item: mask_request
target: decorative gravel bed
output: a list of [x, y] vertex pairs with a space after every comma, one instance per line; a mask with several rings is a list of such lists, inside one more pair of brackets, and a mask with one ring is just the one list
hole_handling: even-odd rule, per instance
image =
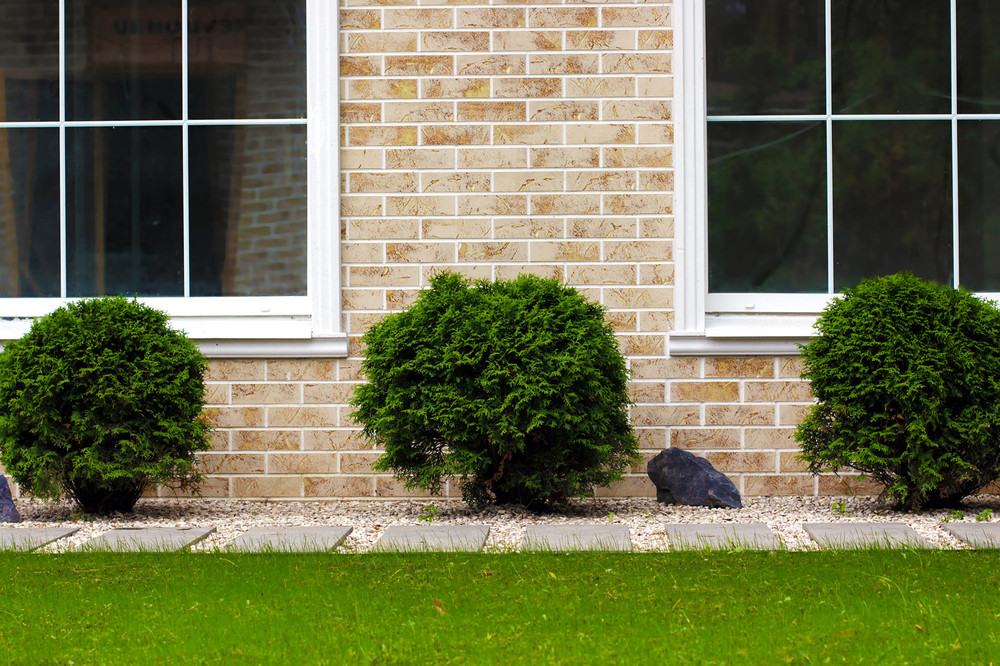
[[[936, 548], [965, 549], [963, 544], [940, 528], [950, 512], [945, 510], [916, 514], [892, 512], [873, 498], [827, 497], [749, 497], [742, 510], [718, 509], [659, 504], [651, 499], [609, 500], [578, 500], [558, 512], [538, 515], [516, 507], [496, 508], [473, 512], [463, 502], [450, 500], [335, 501], [317, 502], [293, 501], [201, 500], [144, 499], [137, 504], [135, 512], [100, 518], [78, 515], [70, 502], [44, 503], [38, 500], [19, 500], [17, 504], [25, 527], [79, 527], [79, 532], [44, 549], [58, 553], [112, 528], [150, 526], [214, 526], [216, 531], [192, 550], [203, 551], [225, 547], [246, 529], [257, 526], [345, 525], [354, 527], [344, 546], [348, 551], [364, 552], [370, 549], [383, 529], [391, 525], [485, 525], [491, 527], [486, 549], [493, 551], [519, 550], [525, 527], [534, 524], [624, 524], [630, 528], [633, 549], [641, 551], [667, 550], [661, 526], [668, 523], [766, 523], [790, 550], [810, 550], [818, 548], [801, 527], [806, 522], [905, 522]], [[963, 506], [964, 522], [972, 522], [988, 508], [993, 522], [1000, 520], [1000, 495], [982, 495], [968, 498]]]

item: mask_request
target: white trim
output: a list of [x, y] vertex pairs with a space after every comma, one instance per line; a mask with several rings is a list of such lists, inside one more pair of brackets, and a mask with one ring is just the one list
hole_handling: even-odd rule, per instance
[[799, 355], [799, 344], [804, 344], [815, 335], [816, 314], [783, 314], [779, 315], [765, 314], [752, 315], [738, 314], [709, 314], [706, 318], [706, 327], [704, 331], [694, 332], [677, 332], [668, 334], [670, 356], [718, 356], [749, 355], [780, 356]]
[[183, 233], [182, 237], [183, 277], [183, 295], [186, 299], [191, 296], [190, 215], [190, 147], [188, 122], [189, 118], [189, 27], [188, 23], [189, 15], [188, 0], [181, 0], [181, 90], [182, 154], [182, 217]]
[[59, 88], [59, 119], [57, 124], [59, 135], [59, 204], [60, 225], [59, 229], [60, 239], [60, 296], [65, 298], [68, 293], [68, 210], [66, 136], [66, 108], [67, 104], [66, 93], [67, 78], [66, 53], [66, 25], [65, 2], [59, 1], [59, 64], [58, 68]]
[[670, 355], [675, 357], [688, 356], [769, 356], [796, 356], [800, 354], [799, 345], [808, 342], [808, 338], [763, 339], [750, 337], [738, 338], [714, 338], [691, 333], [687, 334], [672, 333], [669, 338]]
[[310, 122], [304, 118], [241, 119], [189, 119], [174, 120], [170, 119], [156, 120], [117, 120], [55, 121], [24, 121], [0, 122], [0, 129], [17, 129], [54, 128], [62, 126], [84, 128], [107, 127], [113, 128], [124, 127], [179, 127], [184, 125], [195, 126], [271, 126], [306, 125]]
[[338, 337], [315, 338], [304, 340], [279, 340], [257, 341], [225, 340], [207, 340], [198, 342], [199, 347], [204, 354], [210, 358], [236, 358], [240, 359], [255, 358], [271, 359], [276, 358], [308, 358], [312, 357], [329, 358], [346, 357], [348, 352], [348, 342], [346, 334]]
[[307, 284], [311, 302], [314, 335], [322, 337], [342, 335], [340, 250], [339, 91], [339, 4], [321, 0], [307, 0], [307, 62], [308, 116], [310, 120], [307, 130], [308, 188], [308, 243]]
[[[194, 298], [172, 297], [141, 297], [135, 300], [179, 317], [224, 317], [244, 315], [277, 316], [310, 316], [310, 301], [308, 296], [288, 296], [286, 297], [200, 297]], [[44, 298], [10, 298], [0, 300], [0, 317], [29, 318], [40, 316], [68, 303], [83, 299], [77, 298], [68, 299]]]
[[833, 88], [832, 81], [833, 77], [832, 60], [832, 0], [825, 0], [824, 9], [825, 33], [824, 37], [825, 81], [825, 135], [826, 143], [825, 148], [826, 190], [827, 276], [827, 291], [832, 294], [835, 290], [834, 259], [834, 232], [833, 228], [834, 210], [834, 181], [833, 166], [834, 162], [833, 143]]
[[[821, 122], [827, 119], [827, 115], [819, 114], [784, 115], [769, 115], [764, 114], [755, 116], [733, 115], [712, 115], [707, 117], [708, 122], [773, 122], [777, 121], [786, 122]], [[830, 116], [837, 121], [915, 120], [950, 120], [954, 115], [950, 113], [902, 114], [836, 114], [831, 112]], [[996, 119], [998, 114], [984, 114]], [[966, 116], [972, 117], [976, 114], [963, 114], [962, 119]]]
[[791, 294], [761, 293], [709, 293], [705, 299], [707, 313], [749, 314], [772, 313], [792, 314], [801, 313], [817, 313], [824, 309], [838, 295], [823, 293], [795, 293]]
[[950, 19], [951, 23], [950, 36], [951, 42], [950, 54], [951, 58], [950, 79], [951, 142], [952, 156], [951, 175], [952, 179], [953, 237], [953, 270], [952, 279], [955, 286], [960, 284], [960, 264], [959, 187], [958, 110], [958, 67], [957, 42], [958, 38], [957, 29], [957, 0], [950, 0]]
[[675, 238], [675, 322], [679, 333], [705, 331], [705, 296], [707, 289], [707, 234], [705, 208], [707, 199], [706, 136], [705, 35], [704, 2], [697, 0], [693, 2], [679, 2], [673, 4], [675, 47], [673, 55], [675, 78], [674, 116]]

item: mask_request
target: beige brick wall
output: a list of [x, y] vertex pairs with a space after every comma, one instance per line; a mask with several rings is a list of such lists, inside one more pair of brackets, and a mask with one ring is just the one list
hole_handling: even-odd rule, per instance
[[[632, 372], [633, 419], [645, 459], [618, 485], [596, 491], [601, 496], [650, 496], [656, 493], [645, 473], [645, 462], [669, 444], [704, 455], [746, 494], [839, 494], [846, 491], [835, 477], [814, 479], [795, 458], [794, 429], [812, 399], [796, 358], [667, 358], [667, 334], [673, 327], [674, 260], [671, 2], [465, 3], [345, 0], [341, 14], [341, 179], [344, 324], [352, 340], [348, 360], [214, 362], [208, 379], [212, 419], [218, 426], [214, 451], [202, 456], [202, 467], [212, 476], [205, 495], [302, 498], [411, 496], [390, 476], [369, 472], [376, 455], [350, 418], [349, 397], [360, 380], [360, 336], [375, 321], [408, 305], [435, 272], [448, 268], [476, 278], [502, 279], [527, 272], [560, 278], [606, 306]], [[450, 483], [446, 495], [459, 495]]]

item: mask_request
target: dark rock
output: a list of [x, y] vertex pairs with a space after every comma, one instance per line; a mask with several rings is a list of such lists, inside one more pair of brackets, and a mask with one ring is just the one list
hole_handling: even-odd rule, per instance
[[0, 523], [19, 523], [21, 520], [19, 513], [13, 501], [11, 491], [5, 477], [0, 474]]
[[733, 482], [726, 476], [717, 470], [706, 460], [676, 447], [672, 447], [663, 451], [650, 461], [647, 466], [647, 473], [657, 489], [657, 500], [662, 503], [669, 503], [699, 506], [730, 508], [742, 508], [741, 497]]

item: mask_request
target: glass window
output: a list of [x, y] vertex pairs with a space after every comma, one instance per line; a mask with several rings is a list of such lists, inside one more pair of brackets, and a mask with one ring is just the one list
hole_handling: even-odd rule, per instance
[[0, 175], [0, 298], [69, 297], [116, 294], [158, 297], [223, 296], [301, 296], [307, 293], [306, 46], [306, 0], [160, 0], [154, 3], [137, 0], [0, 0]]
[[982, 0], [705, 0], [705, 60], [707, 172], [708, 311], [712, 311], [712, 293], [833, 294], [866, 278], [905, 270], [938, 282], [962, 285], [981, 291], [1000, 291], [1000, 28], [1000, 3]]

